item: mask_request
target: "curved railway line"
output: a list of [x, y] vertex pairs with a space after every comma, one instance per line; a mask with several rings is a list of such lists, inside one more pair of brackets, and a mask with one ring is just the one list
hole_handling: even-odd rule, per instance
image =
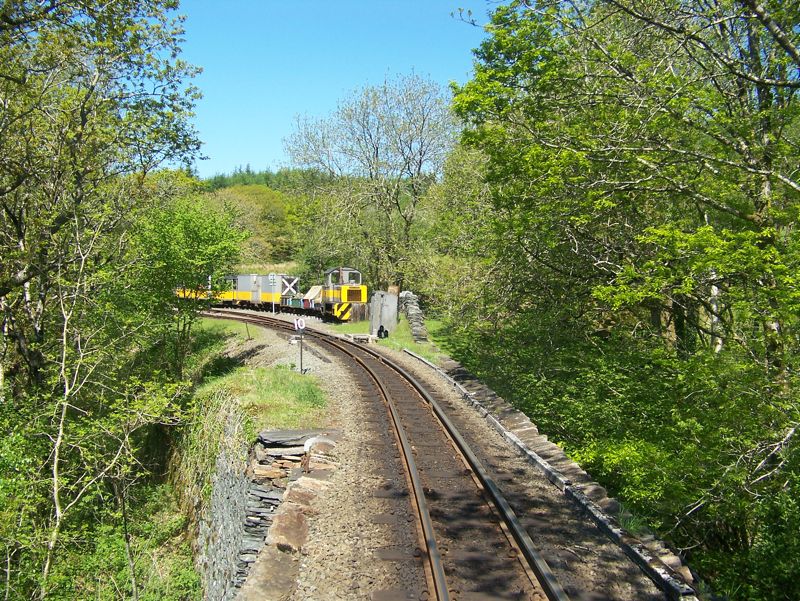
[[[374, 420], [389, 424], [404, 474], [393, 477], [394, 482], [381, 493], [389, 497], [408, 497], [415, 514], [420, 546], [415, 552], [423, 561], [429, 589], [420, 593], [421, 598], [441, 601], [460, 599], [535, 599], [565, 601], [568, 597], [489, 474], [429, 391], [401, 366], [367, 347], [312, 329], [306, 329], [305, 334], [327, 349], [346, 358], [348, 367], [365, 395], [380, 401], [381, 405], [375, 408]], [[292, 324], [282, 319], [215, 309], [207, 315], [256, 324], [279, 330], [295, 332]]]
[[[561, 564], [556, 576], [530, 538], [539, 539], [544, 534], [530, 528], [530, 503], [540, 503], [512, 485], [508, 499], [502, 491], [510, 487], [492, 457], [487, 455], [474, 431], [459, 432], [466, 424], [452, 412], [453, 408], [430, 388], [396, 362], [364, 345], [309, 328], [304, 331], [319, 347], [341, 358], [361, 393], [370, 404], [363, 428], [373, 433], [370, 452], [383, 459], [383, 483], [373, 496], [412, 508], [414, 527], [407, 520], [408, 510], [391, 512], [381, 517], [399, 532], [411, 528], [416, 531], [416, 549], [384, 549], [377, 559], [397, 561], [413, 558], [422, 562], [426, 579], [425, 589], [385, 591], [372, 599], [387, 601], [414, 599], [430, 600], [479, 601], [492, 599], [575, 600], [618, 599], [600, 583], [608, 580], [607, 576], [578, 584], [580, 576], [569, 574], [569, 597], [559, 579], [565, 575]], [[217, 308], [207, 316], [247, 322], [289, 334], [295, 334], [294, 324], [284, 319]], [[521, 522], [513, 510], [515, 506], [525, 519]], [[651, 592], [636, 599], [657, 598]], [[474, 452], [467, 440], [479, 445]], [[550, 537], [554, 528], [547, 524]]]

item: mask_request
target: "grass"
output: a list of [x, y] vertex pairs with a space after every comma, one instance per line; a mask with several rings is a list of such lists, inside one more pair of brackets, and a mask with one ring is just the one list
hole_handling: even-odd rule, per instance
[[225, 375], [213, 380], [198, 390], [200, 396], [222, 390], [238, 399], [239, 406], [251, 422], [254, 430], [316, 427], [323, 424], [325, 416], [326, 399], [315, 378], [308, 375], [302, 375], [285, 366], [266, 368], [265, 367], [240, 367]]
[[[407, 349], [434, 363], [438, 362], [444, 355], [433, 342], [417, 343], [411, 334], [410, 326], [405, 317], [401, 316], [400, 320], [396, 328], [388, 338], [377, 340], [377, 344], [400, 351]], [[364, 321], [334, 325], [334, 332], [341, 334], [369, 334], [369, 321]], [[432, 320], [426, 320], [425, 323], [430, 333], [432, 328], [440, 328], [439, 323]]]
[[234, 337], [241, 340], [246, 340], [252, 338], [258, 339], [265, 337], [265, 332], [263, 328], [251, 324], [247, 324], [230, 320], [223, 320], [207, 318], [200, 318], [195, 327], [195, 333], [202, 332], [214, 337], [229, 338]]
[[203, 380], [197, 391], [197, 398], [205, 398], [216, 393], [224, 393], [238, 400], [239, 407], [251, 423], [250, 427], [256, 431], [267, 428], [274, 429], [320, 426], [324, 419], [326, 399], [314, 376], [301, 375], [286, 366], [268, 367], [253, 367], [241, 364], [223, 354], [224, 347], [232, 340], [241, 341], [252, 339], [259, 341], [266, 336], [265, 330], [256, 326], [225, 320], [202, 319], [197, 328], [198, 337], [218, 340], [215, 344], [206, 344], [212, 356], [206, 358], [203, 368]]
[[618, 522], [622, 528], [635, 535], [642, 535], [650, 532], [649, 526], [646, 518], [631, 511], [626, 507], [623, 504], [618, 515]]

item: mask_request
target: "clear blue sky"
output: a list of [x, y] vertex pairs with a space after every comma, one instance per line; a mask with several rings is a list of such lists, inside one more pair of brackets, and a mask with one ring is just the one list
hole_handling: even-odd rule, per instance
[[487, 12], [498, 2], [477, 0], [181, 0], [180, 14], [187, 15], [183, 59], [204, 69], [194, 82], [205, 96], [197, 105], [195, 124], [204, 143], [202, 154], [210, 158], [195, 164], [201, 178], [231, 171], [249, 164], [253, 170], [276, 169], [286, 164], [282, 140], [291, 133], [295, 114], [325, 116], [334, 110], [338, 100], [359, 87], [380, 84], [384, 79], [413, 72], [445, 85], [452, 81], [463, 83], [469, 79], [472, 67], [472, 49], [478, 46], [485, 32], [450, 16], [459, 8], [470, 9], [481, 24], [487, 22]]

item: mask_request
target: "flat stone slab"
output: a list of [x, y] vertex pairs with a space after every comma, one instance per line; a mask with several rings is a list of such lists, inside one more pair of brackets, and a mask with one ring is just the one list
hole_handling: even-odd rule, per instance
[[272, 479], [284, 477], [286, 475], [286, 471], [282, 469], [268, 466], [257, 465], [253, 467], [253, 475], [257, 478]]
[[265, 450], [266, 454], [270, 456], [277, 457], [288, 455], [302, 455], [306, 452], [304, 446], [284, 446], [280, 447], [266, 447]]
[[310, 429], [306, 430], [263, 431], [259, 433], [258, 438], [260, 442], [266, 446], [302, 446], [310, 438], [317, 436], [326, 436], [336, 440], [340, 436], [340, 432], [336, 430]]
[[290, 554], [284, 553], [273, 547], [267, 547], [261, 551], [237, 597], [238, 601], [282, 601], [291, 597], [299, 569], [299, 564]]
[[328, 483], [321, 480], [303, 477], [287, 490], [284, 500], [285, 502], [294, 503], [300, 506], [300, 510], [307, 514], [315, 513], [311, 506], [315, 498], [323, 491], [329, 487]]

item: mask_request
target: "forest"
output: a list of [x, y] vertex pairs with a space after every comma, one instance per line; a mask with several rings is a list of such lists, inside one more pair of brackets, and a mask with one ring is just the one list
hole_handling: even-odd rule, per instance
[[[334, 264], [361, 268], [371, 290], [395, 284], [419, 294], [427, 315], [437, 319], [436, 342], [524, 412], [625, 505], [633, 533], [650, 529], [680, 551], [700, 579], [704, 599], [773, 600], [800, 599], [800, 455], [797, 442], [800, 303], [799, 178], [800, 2], [772, 0], [520, 0], [493, 4], [486, 40], [474, 52], [474, 72], [469, 82], [446, 89], [420, 75], [402, 75], [352, 91], [327, 115], [298, 117], [284, 147], [293, 167], [274, 172], [244, 168], [201, 181], [189, 170], [200, 144], [191, 122], [194, 68], [176, 58], [180, 24], [171, 1], [122, 0], [100, 9], [87, 1], [4, 4], [0, 12], [0, 289], [0, 581], [6, 598], [74, 598], [78, 589], [103, 599], [120, 597], [90, 580], [113, 571], [123, 598], [190, 598], [198, 592], [189, 552], [175, 550], [188, 526], [174, 511], [149, 569], [134, 562], [136, 533], [159, 530], [152, 517], [170, 504], [168, 456], [192, 410], [192, 355], [197, 307], [172, 294], [177, 286], [220, 286], [225, 273], [282, 265], [310, 279]], [[166, 553], [174, 558], [168, 595], [157, 564]]]

